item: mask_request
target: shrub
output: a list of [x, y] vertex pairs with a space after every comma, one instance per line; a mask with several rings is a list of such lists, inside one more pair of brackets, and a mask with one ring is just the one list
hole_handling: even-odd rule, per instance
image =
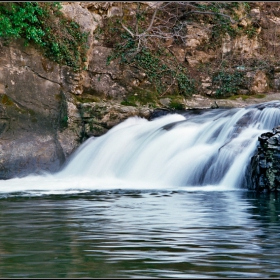
[[5, 2], [0, 4], [0, 36], [8, 43], [11, 39], [22, 38], [25, 40], [25, 44], [33, 43], [41, 49], [48, 58], [58, 63], [70, 66], [77, 70], [80, 68], [85, 60], [85, 56], [87, 47], [86, 43], [88, 34], [81, 31], [78, 24], [64, 17], [60, 11], [61, 7], [60, 2]]
[[240, 87], [244, 82], [245, 76], [244, 72], [236, 71], [232, 73], [227, 72], [223, 71], [219, 71], [213, 75], [213, 77], [212, 81], [213, 85], [217, 87], [215, 94], [218, 97], [227, 97], [236, 94], [238, 94]]

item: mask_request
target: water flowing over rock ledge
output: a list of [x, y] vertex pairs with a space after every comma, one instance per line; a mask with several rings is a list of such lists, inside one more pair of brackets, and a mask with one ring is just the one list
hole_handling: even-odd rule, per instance
[[[265, 2], [256, 3], [251, 16], [259, 21], [261, 27], [259, 37], [251, 39], [244, 35], [233, 40], [225, 36], [220, 50], [224, 58], [239, 54], [243, 58], [253, 58], [260, 62], [266, 62], [272, 52], [275, 64], [269, 66], [266, 70], [259, 66], [254, 69], [238, 66], [235, 71], [245, 71], [251, 83], [249, 88], [242, 88], [239, 95], [231, 99], [213, 98], [215, 87], [210, 76], [197, 75], [202, 64], [218, 59], [217, 54], [199, 50], [203, 45], [207, 46], [208, 36], [203, 30], [203, 26], [189, 26], [187, 35], [192, 36], [186, 46], [172, 46], [171, 48], [178, 60], [187, 64], [186, 68], [192, 69], [199, 79], [202, 89], [191, 97], [184, 96], [181, 101], [181, 111], [169, 107], [171, 99], [164, 95], [156, 106], [143, 105], [131, 106], [121, 104], [128, 95], [135, 96], [152, 91], [153, 85], [148, 81], [146, 73], [134, 67], [121, 65], [117, 59], [107, 63], [108, 56], [112, 54], [113, 48], [104, 45], [104, 38], [93, 32], [102, 26], [102, 20], [116, 16], [121, 9], [118, 2], [64, 2], [62, 11], [70, 18], [76, 19], [84, 30], [90, 32], [89, 41], [90, 47], [87, 54], [87, 69], [76, 73], [71, 67], [59, 65], [45, 57], [32, 45], [27, 47], [19, 40], [6, 45], [1, 40], [0, 48], [0, 179], [8, 179], [16, 176], [20, 177], [42, 171], [57, 172], [68, 157], [88, 138], [101, 136], [120, 123], [130, 117], [137, 116], [150, 120], [171, 113], [178, 112], [184, 114], [184, 110], [195, 111], [226, 108], [241, 108], [274, 100], [280, 100], [280, 92], [274, 92], [280, 90], [280, 67], [277, 60], [279, 47], [275, 39], [279, 34], [279, 15], [272, 16], [268, 11], [279, 12], [279, 7]], [[272, 144], [277, 134], [268, 133], [260, 137], [259, 153], [252, 162], [253, 174], [254, 178], [250, 177], [249, 188], [258, 191], [276, 189], [279, 183], [278, 149]], [[265, 46], [268, 51], [262, 51], [260, 41]], [[135, 3], [127, 4], [131, 9], [135, 9]], [[243, 27], [250, 22], [242, 22]]]

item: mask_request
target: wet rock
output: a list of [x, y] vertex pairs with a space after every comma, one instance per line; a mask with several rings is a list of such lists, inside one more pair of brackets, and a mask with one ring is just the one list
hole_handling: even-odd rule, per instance
[[171, 111], [167, 109], [156, 109], [151, 113], [150, 118], [150, 120], [152, 120], [159, 117], [166, 115], [171, 113]]
[[125, 106], [120, 104], [117, 102], [110, 101], [112, 102], [92, 102], [79, 104], [79, 108], [81, 117], [85, 125], [85, 137], [100, 136], [107, 132], [109, 129], [130, 117], [137, 116], [149, 119], [151, 115], [151, 110], [147, 107], [141, 107]]
[[280, 129], [280, 125], [279, 127], [274, 128], [272, 132], [267, 132], [260, 135], [258, 139], [259, 141], [259, 146], [255, 154], [251, 159], [251, 163], [248, 172], [252, 178], [249, 181], [248, 188], [259, 192], [268, 191], [266, 192], [276, 191], [280, 191]]

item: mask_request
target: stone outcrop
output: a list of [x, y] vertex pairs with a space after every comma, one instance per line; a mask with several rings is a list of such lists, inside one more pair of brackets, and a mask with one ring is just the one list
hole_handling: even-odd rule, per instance
[[141, 107], [139, 108], [131, 106], [123, 106], [118, 103], [114, 102], [92, 102], [90, 103], [81, 103], [77, 105], [79, 109], [83, 120], [85, 124], [84, 129], [85, 137], [99, 136], [107, 132], [111, 128], [116, 125], [128, 118], [133, 116], [137, 116], [149, 119], [151, 115], [152, 110], [147, 107]]
[[249, 189], [259, 192], [265, 191], [269, 192], [274, 191], [280, 191], [280, 125], [272, 130], [272, 132], [266, 132], [259, 136], [259, 145], [258, 149], [256, 153], [252, 158], [250, 167], [251, 177], [248, 181], [248, 185]]
[[24, 47], [22, 41], [12, 42], [9, 46], [0, 45], [0, 54], [1, 58], [0, 63], [0, 109], [1, 113], [0, 118], [1, 127], [0, 136], [0, 178], [4, 179], [16, 176], [23, 176], [30, 173], [45, 171], [49, 171], [53, 172], [57, 171], [64, 162], [67, 156], [79, 145], [82, 131], [82, 120], [77, 110], [71, 101], [71, 95], [68, 82], [71, 76], [71, 69], [68, 67], [62, 67], [44, 57], [32, 46]]

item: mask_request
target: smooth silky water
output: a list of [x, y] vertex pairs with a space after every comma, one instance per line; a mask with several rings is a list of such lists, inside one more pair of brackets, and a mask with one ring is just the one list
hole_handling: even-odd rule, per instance
[[265, 104], [239, 109], [224, 110], [220, 109], [208, 110], [200, 113], [170, 114], [151, 121], [135, 117], [131, 118], [116, 126], [103, 136], [89, 139], [77, 149], [60, 171], [54, 174], [43, 174], [0, 181], [0, 277], [43, 278], [171, 278], [280, 277], [280, 198], [275, 194], [256, 194], [246, 190], [246, 169], [258, 145], [258, 136], [280, 124], [280, 102], [270, 102]]

